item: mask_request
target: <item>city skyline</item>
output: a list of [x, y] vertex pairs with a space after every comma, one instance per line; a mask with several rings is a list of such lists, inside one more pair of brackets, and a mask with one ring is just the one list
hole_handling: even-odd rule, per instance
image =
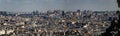
[[92, 10], [99, 11], [108, 10], [109, 11], [118, 10], [117, 3], [117, 1], [115, 0], [0, 0], [0, 6], [1, 4], [0, 9], [0, 11], [8, 11], [21, 12], [30, 12], [36, 10], [42, 11], [51, 10], [57, 10], [55, 9], [59, 10], [58, 9], [67, 11], [71, 10], [71, 11], [79, 9], [82, 10]]

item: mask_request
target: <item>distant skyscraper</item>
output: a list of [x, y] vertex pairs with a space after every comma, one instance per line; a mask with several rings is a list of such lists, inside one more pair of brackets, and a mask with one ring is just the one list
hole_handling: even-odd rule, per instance
[[120, 9], [120, 0], [117, 0], [118, 6]]
[[36, 10], [35, 12], [34, 10], [32, 14], [34, 15], [38, 15], [38, 11]]
[[88, 11], [84, 10], [83, 14], [87, 14], [85, 13]]
[[80, 10], [77, 10], [77, 12], [80, 12]]
[[66, 15], [65, 14], [64, 10], [63, 12], [62, 10], [62, 16]]
[[0, 15], [7, 15], [7, 12], [5, 11], [0, 11]]

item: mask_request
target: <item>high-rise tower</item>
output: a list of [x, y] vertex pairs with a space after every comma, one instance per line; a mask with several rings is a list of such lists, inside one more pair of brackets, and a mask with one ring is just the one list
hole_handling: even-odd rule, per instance
[[117, 0], [118, 6], [120, 9], [120, 0]]

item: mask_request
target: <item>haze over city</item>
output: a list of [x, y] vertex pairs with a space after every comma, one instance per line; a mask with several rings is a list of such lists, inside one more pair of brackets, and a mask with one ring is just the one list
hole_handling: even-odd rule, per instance
[[108, 10], [113, 11], [114, 10], [118, 10], [117, 4], [116, 0], [0, 0], [0, 10], [3, 11], [9, 11], [13, 12], [11, 11], [18, 12], [30, 12], [34, 10], [44, 11], [51, 10], [56, 10], [57, 9], [69, 11], [69, 10], [73, 11], [71, 10], [78, 10], [76, 9], [85, 10], [95, 10], [99, 11], [104, 10]]
[[0, 36], [120, 36], [119, 33], [120, 35], [120, 26], [119, 28], [120, 24], [120, 0], [0, 0]]

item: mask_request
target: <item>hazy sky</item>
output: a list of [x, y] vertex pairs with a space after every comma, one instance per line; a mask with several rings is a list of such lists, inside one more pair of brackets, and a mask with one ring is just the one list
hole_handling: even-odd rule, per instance
[[71, 10], [78, 10], [76, 9], [85, 10], [118, 10], [117, 4], [116, 0], [0, 0], [0, 10], [7, 11], [16, 11], [21, 12], [19, 11], [26, 12], [30, 12], [34, 10], [44, 11], [57, 9], [66, 10], [66, 11]]

